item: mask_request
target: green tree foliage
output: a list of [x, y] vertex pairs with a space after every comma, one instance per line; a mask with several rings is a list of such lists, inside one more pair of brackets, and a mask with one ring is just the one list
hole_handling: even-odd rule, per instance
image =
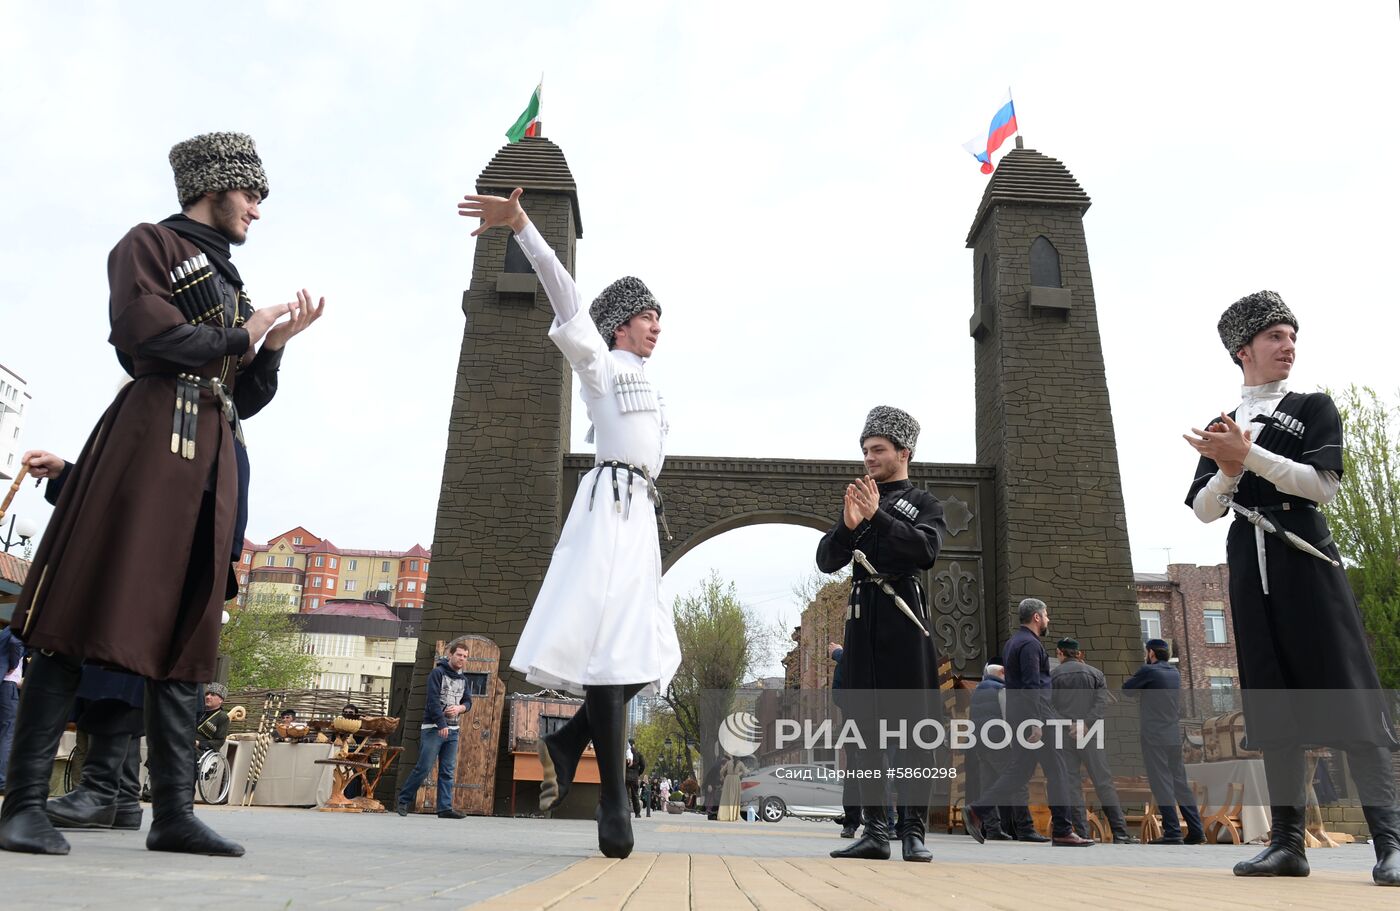
[[[682, 662], [664, 697], [677, 725], [684, 736], [705, 745], [711, 742], [718, 722], [730, 711], [734, 690], [752, 677], [756, 669], [766, 666], [773, 652], [774, 631], [740, 603], [734, 583], [724, 582], [714, 570], [691, 594], [676, 597], [673, 606], [674, 620], [682, 656]], [[708, 767], [713, 755], [704, 755], [701, 762]]]
[[288, 612], [284, 606], [266, 597], [254, 596], [241, 608], [230, 602], [229, 608], [230, 618], [221, 631], [220, 651], [229, 658], [229, 690], [234, 691], [246, 689], [292, 689], [309, 687], [314, 680], [317, 664], [315, 656], [303, 653], [302, 632], [296, 621], [296, 614]]
[[1344, 474], [1338, 495], [1326, 510], [1337, 545], [1346, 563], [1348, 576], [1362, 613], [1383, 688], [1400, 690], [1400, 485], [1400, 409], [1386, 406], [1372, 389], [1352, 386], [1339, 395], [1333, 394], [1344, 424], [1345, 440]]
[[[663, 707], [658, 706], [647, 721], [636, 726], [634, 733], [635, 748], [646, 759], [648, 777], [659, 777], [664, 774], [677, 774], [686, 762], [686, 737], [669, 706]], [[674, 758], [676, 769], [668, 768], [668, 753]], [[672, 741], [668, 751], [666, 740]], [[692, 751], [690, 758], [695, 759]]]

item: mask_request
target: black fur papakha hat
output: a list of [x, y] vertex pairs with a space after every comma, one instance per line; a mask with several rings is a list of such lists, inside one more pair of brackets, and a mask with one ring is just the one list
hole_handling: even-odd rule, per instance
[[1248, 344], [1260, 332], [1274, 325], [1285, 323], [1298, 330], [1298, 320], [1275, 291], [1263, 290], [1246, 296], [1235, 302], [1222, 314], [1217, 327], [1220, 338], [1235, 364], [1241, 365], [1236, 353]]
[[870, 436], [882, 436], [888, 438], [899, 448], [915, 449], [920, 429], [919, 423], [905, 411], [889, 406], [880, 405], [873, 408], [868, 414], [860, 439], [861, 446]]
[[616, 329], [637, 315], [647, 310], [654, 310], [660, 317], [662, 309], [645, 284], [638, 277], [626, 276], [617, 280], [605, 288], [590, 305], [589, 313], [599, 332], [607, 342], [610, 349], [615, 346], [614, 334]]
[[172, 146], [169, 155], [181, 207], [188, 206], [206, 193], [255, 188], [264, 200], [269, 194], [267, 178], [251, 137], [243, 133], [215, 132], [200, 135]]

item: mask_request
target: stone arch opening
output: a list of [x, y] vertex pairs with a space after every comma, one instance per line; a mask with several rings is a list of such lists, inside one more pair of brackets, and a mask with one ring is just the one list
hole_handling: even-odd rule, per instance
[[809, 528], [824, 534], [834, 520], [831, 516], [822, 517], [811, 514], [781, 509], [757, 509], [728, 515], [689, 535], [684, 542], [667, 552], [663, 559], [663, 572], [670, 570], [680, 559], [701, 545], [728, 532], [747, 527], [771, 524], [777, 524]]

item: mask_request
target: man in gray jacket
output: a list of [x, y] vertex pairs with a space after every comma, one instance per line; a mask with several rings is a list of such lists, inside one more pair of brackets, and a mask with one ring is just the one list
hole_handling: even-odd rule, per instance
[[[1079, 642], [1072, 638], [1063, 638], [1057, 644], [1057, 654], [1060, 664], [1051, 671], [1052, 705], [1060, 717], [1068, 718], [1086, 730], [1102, 720], [1109, 699], [1103, 671], [1084, 662]], [[1076, 785], [1081, 781], [1081, 768], [1087, 770], [1110, 827], [1115, 844], [1133, 844], [1138, 840], [1129, 834], [1101, 740], [1097, 739], [1080, 747], [1077, 738], [1069, 738], [1063, 751], [1064, 763], [1070, 780]], [[1082, 837], [1089, 837], [1086, 814], [1083, 804], [1076, 800], [1073, 810], [1075, 831]]]
[[465, 637], [460, 637], [449, 644], [446, 657], [441, 658], [430, 674], [428, 680], [418, 759], [397, 797], [397, 811], [400, 816], [407, 816], [416, 792], [436, 764], [438, 773], [436, 803], [437, 815], [441, 818], [461, 819], [466, 815], [452, 807], [452, 791], [458, 745], [459, 717], [471, 708], [471, 699], [464, 670], [469, 656]]

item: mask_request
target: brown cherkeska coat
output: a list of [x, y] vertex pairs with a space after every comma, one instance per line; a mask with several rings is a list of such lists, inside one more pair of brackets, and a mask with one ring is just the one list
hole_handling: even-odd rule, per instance
[[245, 330], [219, 326], [228, 342], [225, 354], [195, 368], [142, 355], [143, 344], [188, 321], [171, 301], [173, 267], [201, 252], [194, 244], [164, 226], [141, 224], [129, 231], [109, 256], [111, 343], [130, 360], [135, 378], [117, 393], [71, 468], [17, 605], [13, 623], [28, 645], [153, 678], [201, 682], [214, 678], [222, 610], [227, 596], [239, 487], [233, 432], [211, 392], [202, 390], [193, 460], [170, 452], [176, 374], [186, 372], [221, 378], [231, 387], [240, 368], [251, 364]]

